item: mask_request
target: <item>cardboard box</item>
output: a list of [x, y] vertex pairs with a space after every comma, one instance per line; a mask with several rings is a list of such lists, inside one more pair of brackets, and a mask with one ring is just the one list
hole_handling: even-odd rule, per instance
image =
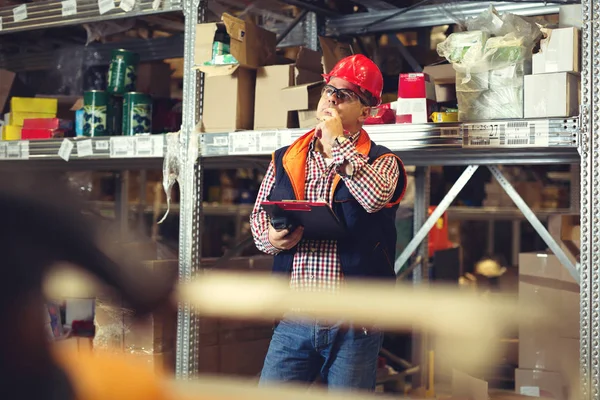
[[353, 54], [351, 46], [347, 43], [342, 42], [333, 38], [319, 37], [319, 41], [322, 49], [323, 61], [322, 61], [325, 74], [329, 73], [333, 68], [337, 62], [344, 58]]
[[15, 79], [16, 75], [14, 72], [2, 69], [0, 69], [0, 113], [2, 113], [8, 101], [13, 83]]
[[12, 97], [11, 102], [11, 113], [19, 112], [51, 114], [55, 117], [58, 110], [58, 102], [56, 98], [40, 98], [18, 97]]
[[316, 108], [314, 88], [322, 82], [322, 69], [320, 53], [302, 47], [294, 64], [282, 65], [277, 65], [262, 67], [257, 70], [255, 100], [254, 130], [266, 129], [292, 128], [298, 125], [294, 111]]
[[426, 66], [423, 71], [425, 74], [429, 75], [435, 85], [435, 95], [438, 103], [452, 102], [456, 102], [456, 72], [451, 64], [443, 64], [441, 65], [436, 65]]
[[148, 62], [139, 64], [137, 70], [136, 91], [148, 94], [154, 98], [171, 98], [171, 77], [172, 73], [171, 66], [164, 62], [160, 61], [158, 62]]
[[553, 254], [527, 253], [519, 255], [519, 301], [536, 307], [547, 308], [549, 315], [553, 315], [555, 319], [559, 337], [570, 338], [579, 338], [579, 286], [567, 270]]
[[580, 219], [580, 214], [574, 214], [564, 215], [551, 215], [548, 219], [548, 230], [552, 237], [556, 240], [567, 255], [574, 263], [579, 262], [580, 252], [580, 240], [581, 236]]
[[583, 19], [582, 8], [581, 4], [574, 4], [570, 5], [559, 6], [559, 28], [572, 27], [582, 29], [583, 23]]
[[535, 397], [544, 397], [559, 400], [566, 400], [568, 397], [568, 390], [564, 381], [563, 377], [560, 373], [527, 369], [517, 369], [515, 372], [515, 391], [520, 394]]
[[562, 72], [580, 72], [579, 59], [580, 61], [579, 33], [578, 29], [573, 27], [553, 29], [547, 29], [543, 31], [548, 37], [540, 42], [540, 51], [533, 55], [532, 61], [533, 71], [534, 75], [540, 74]]
[[397, 119], [397, 123], [427, 123], [431, 114], [435, 111], [435, 105], [436, 101], [435, 92], [435, 86], [428, 75], [423, 73], [412, 73], [408, 74], [400, 74], [398, 90]]
[[579, 339], [575, 338], [561, 338], [558, 331], [547, 330], [543, 329], [529, 329], [521, 328], [519, 331], [519, 368], [551, 371], [565, 374], [569, 373], [574, 365], [578, 368], [579, 358]]
[[580, 87], [579, 83], [580, 77], [574, 73], [560, 72], [547, 74], [525, 76], [524, 85], [524, 114], [525, 118], [567, 117], [579, 115], [579, 93]]
[[205, 73], [203, 123], [205, 132], [226, 132], [238, 130], [252, 130], [254, 125], [254, 103], [256, 79], [256, 68], [264, 65], [274, 59], [276, 38], [274, 34], [259, 27], [249, 22], [245, 22], [225, 13], [222, 18], [228, 33], [231, 37], [230, 49], [231, 53], [238, 61], [240, 65], [205, 66], [204, 63], [212, 59], [212, 46], [217, 27], [216, 23], [200, 24], [196, 26], [196, 39], [194, 59], [196, 68]]

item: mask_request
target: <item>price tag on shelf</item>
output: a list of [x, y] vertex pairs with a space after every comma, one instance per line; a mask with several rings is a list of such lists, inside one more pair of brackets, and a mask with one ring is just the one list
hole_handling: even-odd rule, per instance
[[218, 137], [214, 137], [213, 140], [212, 145], [222, 147], [220, 146], [227, 147], [229, 146], [229, 140], [228, 136], [216, 136]]
[[98, 150], [109, 150], [109, 141], [107, 140], [97, 140], [99, 141], [95, 141], [95, 149]]
[[459, 137], [461, 136], [460, 129], [459, 127], [441, 127], [440, 130], [440, 135], [443, 137]]
[[159, 9], [161, 5], [161, 0], [153, 0], [152, 5], [152, 9], [155, 10], [155, 11]]
[[120, 8], [126, 12], [130, 12], [134, 8], [135, 4], [135, 0], [120, 0]]
[[114, 9], [115, 5], [114, 0], [98, 0], [99, 13], [102, 15]]
[[464, 146], [469, 147], [545, 147], [549, 145], [549, 120], [537, 120], [535, 121], [513, 121], [465, 124], [466, 137]]
[[86, 157], [93, 156], [93, 147], [92, 140], [90, 139], [84, 139], [86, 140], [82, 140], [76, 141], [77, 147], [77, 153], [78, 157]]
[[27, 11], [27, 4], [23, 4], [13, 9], [13, 14], [14, 22], [19, 22], [24, 20], [28, 18]]
[[258, 136], [261, 132], [247, 131], [240, 132], [231, 132], [228, 139], [229, 143], [229, 155], [240, 154], [253, 154], [257, 153], [258, 149]]
[[72, 141], [68, 139], [63, 139], [63, 140], [59, 149], [58, 154], [63, 160], [68, 161], [69, 161], [74, 145]]
[[6, 146], [5, 159], [29, 159], [29, 141], [14, 141], [12, 142], [7, 142]]
[[0, 31], [4, 30], [3, 29], [3, 20], [1, 16], [0, 18]]
[[77, 14], [77, 4], [76, 0], [65, 0], [61, 2], [62, 8], [62, 16], [71, 16]]
[[135, 155], [138, 157], [162, 157], [164, 153], [164, 137], [157, 135], [149, 135], [147, 136], [139, 136], [135, 137]]
[[267, 131], [263, 132], [260, 132], [260, 143], [259, 141], [260, 148], [260, 152], [272, 152], [279, 148], [279, 132], [275, 131]]
[[110, 158], [129, 158], [135, 156], [135, 149], [133, 137], [110, 137]]

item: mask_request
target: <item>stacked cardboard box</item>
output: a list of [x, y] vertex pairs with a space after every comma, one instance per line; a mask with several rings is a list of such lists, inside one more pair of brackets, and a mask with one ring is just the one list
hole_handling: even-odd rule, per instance
[[545, 308], [548, 314], [554, 317], [554, 329], [545, 326], [533, 327], [529, 325], [522, 325], [519, 329], [519, 368], [515, 373], [515, 384], [517, 393], [539, 397], [551, 397], [558, 400], [565, 400], [571, 397], [578, 384], [579, 344], [579, 286], [564, 267], [554, 255], [532, 253], [519, 255], [519, 303]]
[[529, 118], [564, 117], [579, 115], [579, 86], [580, 78], [579, 73], [580, 69], [579, 60], [579, 30], [573, 26], [567, 28], [543, 30], [547, 37], [541, 43], [539, 52], [533, 55], [532, 75], [525, 76], [524, 97], [524, 117]]

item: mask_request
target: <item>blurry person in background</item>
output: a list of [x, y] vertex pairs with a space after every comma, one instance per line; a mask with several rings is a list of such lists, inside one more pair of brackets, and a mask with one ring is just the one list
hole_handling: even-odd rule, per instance
[[[318, 123], [316, 127], [290, 145], [276, 151], [261, 186], [251, 218], [252, 233], [258, 249], [274, 256], [274, 272], [288, 275], [293, 290], [334, 292], [341, 288], [346, 278], [379, 279], [395, 282], [394, 264], [396, 245], [395, 214], [405, 189], [406, 177], [402, 161], [388, 149], [373, 142], [362, 127], [372, 108], [380, 104], [383, 85], [382, 75], [378, 67], [364, 55], [353, 55], [343, 59], [327, 74], [317, 111]], [[273, 382], [312, 382], [318, 377], [331, 388], [373, 390], [376, 382], [377, 361], [383, 333], [371, 327], [355, 326], [349, 321], [323, 321], [289, 316], [284, 318], [275, 329], [260, 378], [261, 385]], [[285, 230], [277, 231], [260, 204], [267, 200], [276, 201], [293, 200], [324, 201], [329, 203], [339, 220], [344, 222], [348, 236], [341, 240], [304, 240], [302, 226], [291, 232]], [[303, 310], [293, 310], [298, 316]]]
[[142, 315], [169, 304], [176, 277], [159, 275], [138, 264], [124, 265], [99, 247], [95, 232], [95, 221], [82, 213], [83, 208], [67, 190], [61, 190], [58, 178], [42, 176], [35, 177], [13, 172], [0, 174], [0, 206], [3, 211], [0, 248], [2, 260], [2, 288], [0, 292], [0, 319], [4, 325], [0, 332], [0, 358], [3, 368], [0, 389], [0, 398], [28, 400], [79, 400], [116, 399], [129, 400], [161, 400], [170, 398], [152, 371], [138, 367], [114, 355], [72, 353], [61, 348], [59, 352], [48, 340], [45, 330], [44, 299], [42, 287], [44, 279], [53, 264], [64, 262], [78, 266], [95, 276], [101, 282], [117, 290], [123, 297], [128, 307]]

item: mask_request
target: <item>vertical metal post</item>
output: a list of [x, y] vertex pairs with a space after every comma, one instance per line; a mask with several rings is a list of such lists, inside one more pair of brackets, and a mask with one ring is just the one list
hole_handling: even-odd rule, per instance
[[316, 51], [319, 49], [318, 32], [318, 20], [316, 12], [308, 12], [304, 20], [303, 27], [304, 25], [304, 32], [306, 47], [312, 50]]
[[581, 200], [580, 199], [581, 192], [580, 177], [580, 172], [581, 168], [580, 164], [571, 164], [570, 169], [570, 173], [571, 177], [570, 182], [570, 209], [571, 213], [579, 213], [580, 211]]
[[597, 0], [582, 0], [582, 42], [581, 105], [580, 121], [581, 125], [580, 151], [581, 161], [580, 174], [581, 198], [580, 215], [581, 231], [580, 278], [580, 399], [598, 399], [598, 387], [599, 383], [598, 370], [598, 283], [599, 231], [598, 221], [593, 220], [597, 218], [598, 202], [598, 135], [600, 128], [598, 120], [600, 113], [593, 108], [598, 106], [598, 91], [599, 86], [597, 69], [600, 63], [600, 58], [593, 55], [598, 49], [598, 36], [600, 32], [600, 22], [596, 16], [600, 5]]
[[[414, 213], [414, 230], [415, 234], [425, 223], [428, 217], [428, 211], [430, 203], [430, 167], [415, 167], [415, 190]], [[421, 365], [421, 372], [413, 376], [413, 380], [412, 384], [414, 388], [424, 386], [427, 381], [427, 351], [428, 349], [426, 332], [418, 332], [413, 330], [412, 341], [412, 365]], [[422, 263], [413, 270], [413, 285], [426, 284], [429, 272], [428, 263], [428, 245], [427, 236], [421, 243], [417, 254], [421, 256]]]
[[[195, 129], [200, 119], [203, 103], [203, 75], [194, 69], [194, 54], [196, 25], [205, 20], [206, 0], [184, 0], [183, 5], [185, 20], [183, 101], [183, 120], [180, 135], [180, 161], [181, 165], [179, 180], [180, 193], [179, 278], [181, 282], [190, 281], [200, 269], [200, 249], [202, 210], [201, 194], [202, 170], [201, 165], [198, 161], [198, 139]], [[176, 368], [176, 375], [178, 379], [189, 379], [194, 377], [198, 372], [199, 343], [198, 342], [199, 320], [190, 304], [180, 302], [178, 312]]]

